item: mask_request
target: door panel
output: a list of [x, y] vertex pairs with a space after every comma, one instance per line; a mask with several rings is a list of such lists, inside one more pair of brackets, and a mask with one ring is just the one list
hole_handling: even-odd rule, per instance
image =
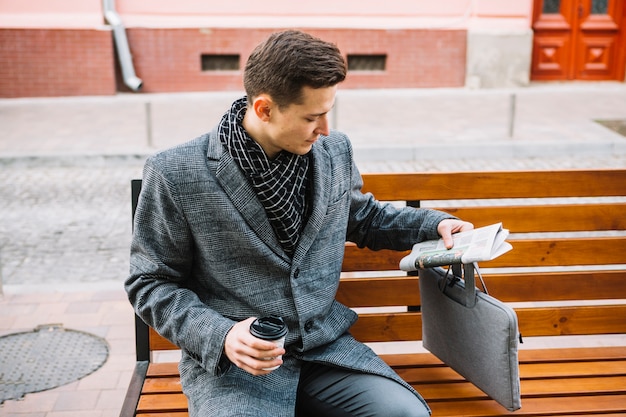
[[531, 78], [535, 80], [610, 80], [623, 78], [624, 55], [621, 50], [624, 40], [623, 27], [624, 0], [535, 0], [533, 16], [534, 39]]
[[577, 58], [574, 79], [587, 80], [602, 80], [613, 79], [612, 74], [616, 67], [614, 58], [616, 55], [616, 40], [614, 36], [604, 36], [596, 34], [593, 36], [586, 36], [581, 39], [578, 44]]
[[572, 35], [573, 31], [572, 24], [572, 1], [564, 0], [534, 0], [533, 23], [534, 34], [533, 43], [533, 53], [531, 78], [535, 80], [560, 80], [568, 78], [573, 54]]
[[574, 40], [577, 46], [575, 63], [572, 78], [584, 80], [599, 80], [616, 79], [618, 48], [620, 38], [619, 23], [622, 2], [614, 0], [589, 0], [580, 2], [577, 10], [578, 28], [574, 34]]
[[535, 38], [533, 50], [533, 68], [532, 72], [534, 80], [555, 80], [566, 79], [570, 60], [571, 62], [571, 42], [569, 36], [556, 32], [544, 35], [540, 38]]

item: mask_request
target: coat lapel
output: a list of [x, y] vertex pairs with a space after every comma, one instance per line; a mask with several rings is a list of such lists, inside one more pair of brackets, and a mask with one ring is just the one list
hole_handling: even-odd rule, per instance
[[282, 258], [288, 259], [281, 246], [270, 224], [265, 211], [258, 199], [254, 190], [229, 153], [224, 150], [220, 143], [215, 130], [211, 134], [208, 147], [207, 157], [215, 163], [215, 174], [218, 181], [231, 201], [235, 208], [241, 215], [249, 226], [269, 248]]
[[328, 207], [330, 195], [330, 160], [329, 156], [322, 146], [315, 144], [311, 151], [312, 158], [311, 162], [312, 176], [310, 198], [310, 215], [307, 221], [304, 229], [300, 236], [294, 257], [294, 263], [299, 263], [313, 243], [321, 229]]
[[[285, 260], [290, 261], [276, 237], [265, 211], [258, 199], [254, 190], [231, 156], [222, 147], [214, 129], [209, 140], [207, 156], [216, 164], [215, 172], [216, 177], [235, 207], [249, 226], [270, 249]], [[310, 214], [299, 240], [293, 260], [294, 263], [299, 263], [310, 247], [321, 229], [328, 205], [329, 198], [330, 166], [329, 157], [323, 147], [314, 145], [311, 151], [312, 155], [311, 167], [312, 171]]]

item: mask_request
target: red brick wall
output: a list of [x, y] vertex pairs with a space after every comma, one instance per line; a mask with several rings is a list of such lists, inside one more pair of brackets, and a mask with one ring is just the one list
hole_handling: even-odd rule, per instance
[[407, 88], [430, 87], [462, 87], [465, 83], [466, 49], [466, 30], [449, 30], [405, 29], [403, 30], [363, 30], [356, 34], [354, 30], [337, 30], [319, 34], [320, 37], [331, 40], [337, 44], [344, 54], [387, 54], [386, 72], [381, 73], [350, 72], [342, 88]]
[[23, 97], [97, 95], [108, 95], [115, 94], [114, 51], [111, 31], [92, 29], [40, 29], [34, 28], [14, 29], [2, 28], [0, 32], [0, 97]]
[[[112, 35], [109, 30], [87, 29], [5, 29], [0, 29], [0, 97], [70, 96], [75, 95], [108, 95], [125, 90], [116, 62]], [[142, 79], [144, 92], [242, 90], [242, 73], [247, 57], [255, 46], [272, 33], [274, 29], [232, 28], [211, 29], [205, 28], [146, 28], [132, 27], [126, 29], [137, 76]], [[452, 30], [403, 29], [399, 30], [335, 29], [312, 29], [308, 32], [337, 44], [344, 54], [387, 54], [386, 70], [377, 72], [350, 72], [341, 88], [388, 88], [457, 87], [465, 85], [466, 30]], [[240, 54], [240, 71], [209, 72], [201, 70], [201, 54]]]
[[[176, 29], [127, 27], [127, 33], [137, 76], [143, 80], [143, 92], [154, 92], [233, 90], [242, 89], [242, 71], [248, 56], [254, 47], [275, 30], [269, 29], [243, 29], [239, 28], [203, 29], [193, 28]], [[344, 54], [387, 54], [386, 72], [351, 72], [341, 88], [404, 88], [427, 87], [463, 87], [465, 79], [466, 30], [437, 30], [415, 29], [393, 30], [339, 29], [312, 29], [307, 32], [336, 43]], [[201, 71], [201, 54], [240, 54], [240, 71], [206, 72]]]

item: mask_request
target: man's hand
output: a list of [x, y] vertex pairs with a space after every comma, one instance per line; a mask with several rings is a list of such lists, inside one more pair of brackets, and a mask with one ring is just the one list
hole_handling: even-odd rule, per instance
[[453, 246], [453, 241], [452, 234], [473, 229], [474, 227], [472, 223], [466, 222], [461, 220], [451, 219], [445, 219], [440, 222], [437, 227], [437, 231], [442, 238], [447, 249], [451, 249]]
[[225, 354], [232, 363], [238, 367], [253, 375], [263, 375], [268, 374], [272, 371], [263, 369], [282, 365], [283, 361], [278, 357], [286, 352], [283, 348], [277, 348], [273, 342], [260, 339], [253, 336], [249, 331], [250, 325], [255, 320], [255, 316], [234, 325], [226, 336], [224, 350]]

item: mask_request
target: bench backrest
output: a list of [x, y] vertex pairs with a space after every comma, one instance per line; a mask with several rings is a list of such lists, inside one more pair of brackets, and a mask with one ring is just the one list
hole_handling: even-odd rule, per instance
[[[509, 240], [515, 249], [493, 261], [480, 264], [490, 294], [503, 301], [515, 303], [521, 333], [525, 336], [586, 335], [626, 333], [626, 170], [571, 170], [557, 171], [364, 174], [364, 192], [372, 192], [380, 201], [391, 201], [416, 207], [431, 207], [441, 209], [473, 223], [477, 227], [500, 222], [513, 233]], [[398, 271], [399, 260], [408, 252], [372, 251], [347, 243], [342, 278], [336, 299], [359, 312], [359, 318], [351, 333], [360, 340], [366, 342], [411, 341], [421, 339], [421, 321], [418, 276]], [[151, 351], [176, 348], [138, 320], [138, 338], [150, 333], [150, 342], [137, 347], [138, 360], [148, 360]], [[140, 180], [133, 181], [135, 202], [140, 188]], [[378, 307], [374, 311], [363, 307]]]

